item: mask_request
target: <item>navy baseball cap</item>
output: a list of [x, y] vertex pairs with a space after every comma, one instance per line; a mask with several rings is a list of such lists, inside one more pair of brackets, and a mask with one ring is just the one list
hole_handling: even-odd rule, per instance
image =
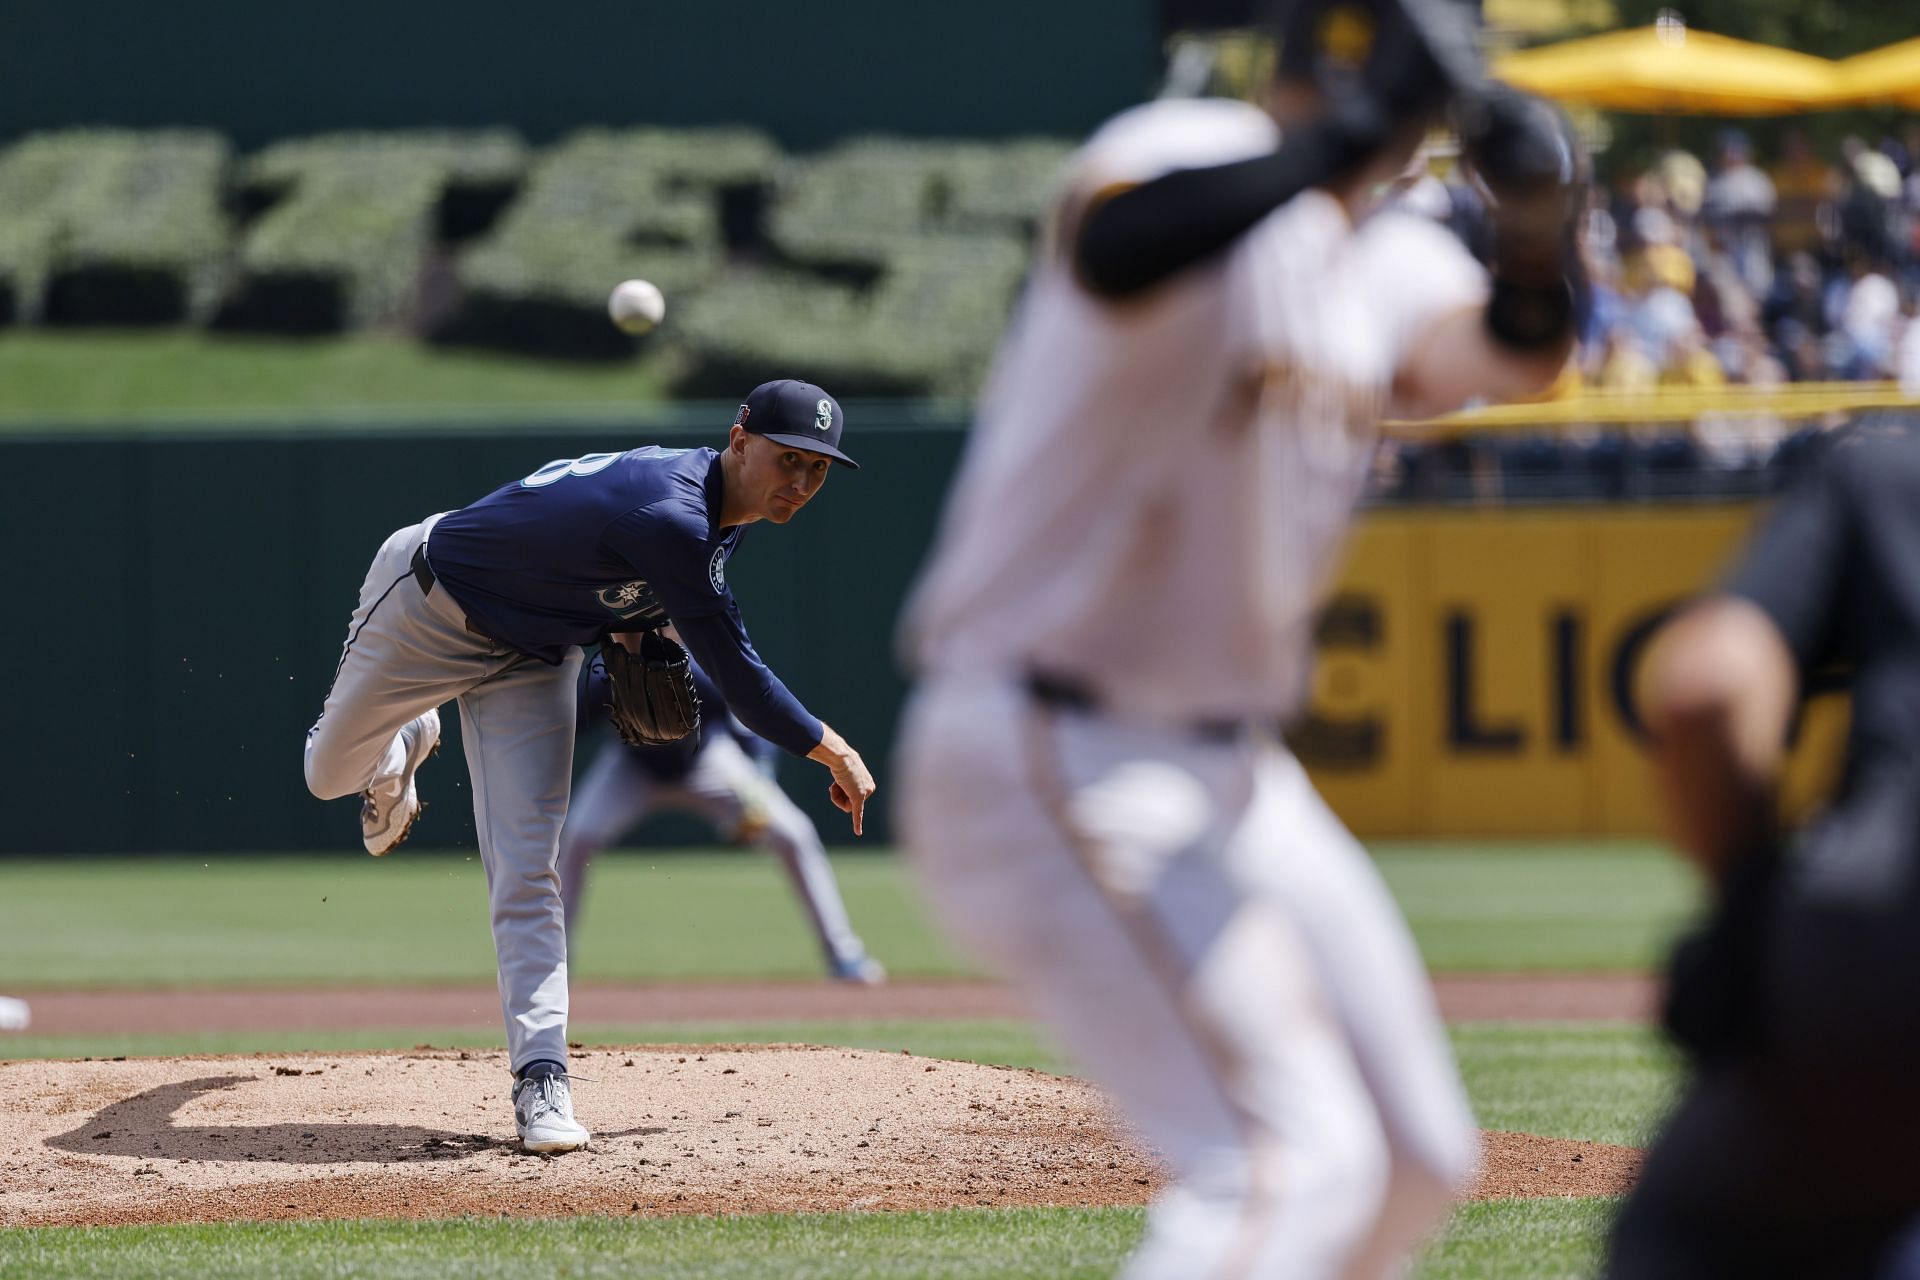
[[740, 408], [735, 425], [781, 444], [827, 455], [856, 470], [859, 464], [839, 449], [844, 417], [839, 403], [819, 386], [793, 378], [765, 383], [753, 390]]

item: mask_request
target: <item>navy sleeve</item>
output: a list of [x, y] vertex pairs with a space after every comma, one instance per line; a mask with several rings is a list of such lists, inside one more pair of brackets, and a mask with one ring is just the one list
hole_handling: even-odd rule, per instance
[[696, 660], [690, 664], [695, 691], [702, 705], [703, 729], [709, 732], [725, 732], [743, 749], [756, 765], [770, 770], [772, 760], [778, 756], [779, 748], [749, 730], [730, 711], [718, 687]]
[[727, 719], [726, 730], [761, 771], [770, 773], [779, 754], [778, 748], [749, 730], [735, 717], [729, 714]]
[[1831, 657], [1836, 602], [1851, 541], [1849, 506], [1837, 461], [1831, 453], [1821, 458], [1764, 519], [1723, 589], [1752, 602], [1768, 616], [1790, 649], [1803, 680]]
[[728, 714], [723, 695], [712, 679], [696, 659], [691, 661], [689, 673], [697, 696], [702, 704], [704, 717], [709, 707], [718, 715], [723, 718]]
[[738, 609], [724, 579], [725, 549], [709, 539], [708, 514], [685, 502], [664, 501], [630, 513], [608, 526], [606, 544], [642, 574], [697, 663], [707, 672], [732, 710], [750, 730], [792, 754], [805, 757], [821, 740], [823, 727], [763, 663], [751, 645]]
[[751, 731], [796, 756], [804, 757], [821, 742], [824, 727], [787, 689], [755, 653], [737, 608], [729, 598], [724, 612], [674, 618], [675, 627], [691, 654], [713, 680], [729, 708]]

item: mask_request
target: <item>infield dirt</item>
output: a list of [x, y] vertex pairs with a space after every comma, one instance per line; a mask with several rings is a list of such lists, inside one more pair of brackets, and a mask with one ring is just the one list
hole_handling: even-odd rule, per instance
[[[417, 987], [393, 986], [31, 992], [35, 1033], [53, 1035], [177, 1034], [186, 1027], [201, 1032], [368, 1028], [472, 1028], [498, 1031], [500, 1011], [497, 987], [488, 985]], [[1020, 1018], [1029, 1012], [1011, 988], [991, 981], [962, 980], [894, 980], [877, 988], [822, 982], [575, 982], [571, 989], [572, 1025], [635, 1025], [686, 1022]], [[1644, 974], [1435, 974], [1433, 987], [1447, 1021], [1649, 1022], [1657, 1003], [1656, 983]]]
[[[596, 1134], [591, 1148], [552, 1159], [525, 1155], [515, 1146], [503, 1054], [453, 1052], [0, 1062], [0, 1226], [107, 1224], [343, 1217], [722, 1213], [941, 1208], [962, 1205], [1085, 1206], [1145, 1203], [1161, 1181], [1155, 1162], [1086, 1083], [1039, 1072], [835, 1047], [713, 1046], [584, 1050], [574, 1055], [576, 1110]], [[1631, 1149], [1490, 1133], [1480, 1196], [1610, 1194], [1626, 1187], [1639, 1161]]]

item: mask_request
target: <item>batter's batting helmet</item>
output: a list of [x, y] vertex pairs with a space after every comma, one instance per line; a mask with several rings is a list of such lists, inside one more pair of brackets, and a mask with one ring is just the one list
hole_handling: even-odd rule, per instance
[[1269, 0], [1265, 20], [1278, 42], [1277, 77], [1311, 83], [1347, 110], [1362, 102], [1392, 124], [1445, 111], [1474, 112], [1486, 93], [1479, 0]]
[[[1189, 35], [1233, 29], [1265, 33], [1278, 53], [1263, 60], [1230, 43], [1233, 37], [1198, 37], [1205, 45], [1175, 43], [1176, 61], [1169, 78], [1169, 92], [1196, 91], [1208, 81], [1237, 80], [1249, 97], [1258, 86], [1246, 83], [1245, 70], [1264, 62], [1269, 75], [1314, 84], [1341, 113], [1350, 117], [1373, 116], [1387, 126], [1452, 110], [1464, 134], [1477, 132], [1487, 85], [1480, 42], [1480, 0], [1160, 0], [1163, 31]], [[1199, 46], [1209, 50], [1209, 67], [1188, 56]], [[1225, 68], [1219, 64], [1229, 51], [1245, 66]]]

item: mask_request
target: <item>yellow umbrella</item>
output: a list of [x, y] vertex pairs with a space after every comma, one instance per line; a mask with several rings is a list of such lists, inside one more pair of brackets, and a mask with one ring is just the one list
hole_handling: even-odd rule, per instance
[[1920, 38], [1914, 38], [1842, 60], [1837, 65], [1839, 102], [1846, 104], [1889, 101], [1911, 108], [1920, 108]]
[[1827, 59], [1689, 29], [1671, 20], [1645, 27], [1599, 35], [1511, 53], [1495, 60], [1492, 74], [1513, 85], [1554, 98], [1617, 111], [1714, 115], [1782, 115], [1830, 105], [1839, 89], [1838, 66]]

